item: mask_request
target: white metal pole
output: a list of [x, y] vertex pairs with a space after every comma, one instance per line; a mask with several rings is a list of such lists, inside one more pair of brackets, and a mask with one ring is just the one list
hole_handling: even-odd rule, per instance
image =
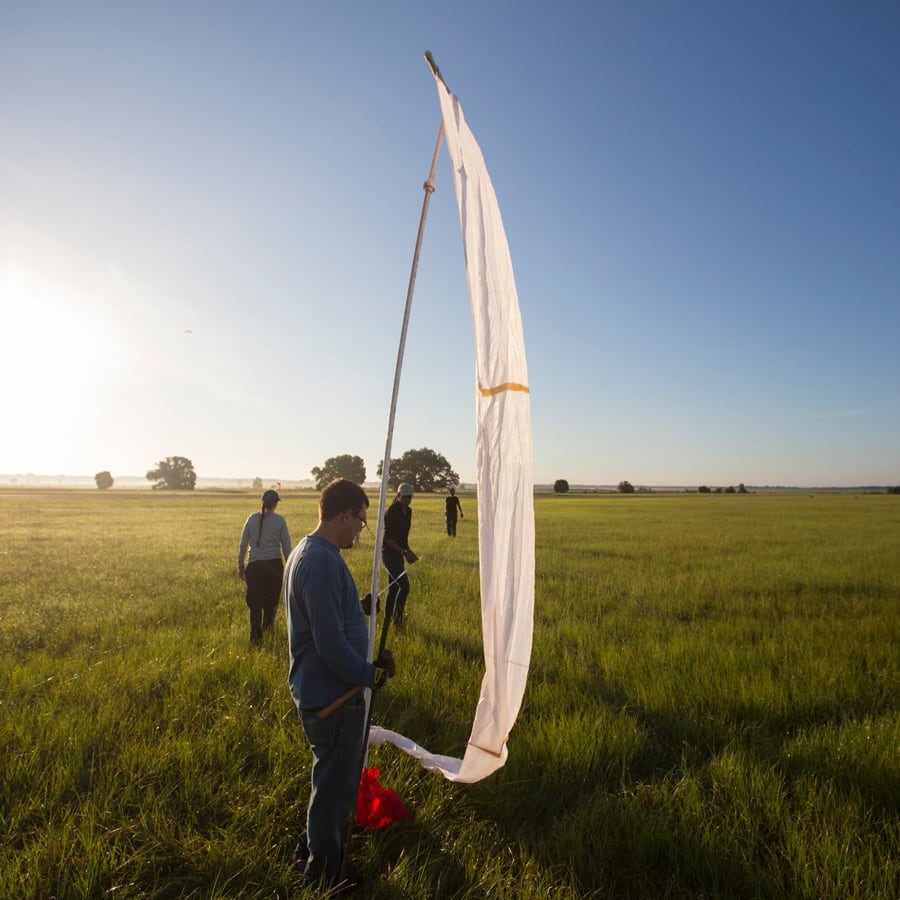
[[[368, 660], [373, 661], [377, 618], [377, 603], [385, 509], [392, 447], [393, 432], [406, 339], [422, 242], [431, 195], [434, 191], [434, 178], [444, 135], [443, 119], [438, 134], [428, 179], [423, 184], [424, 197], [411, 269], [397, 356], [382, 468], [382, 476], [375, 533], [375, 544], [371, 588], [372, 601], [369, 627]], [[367, 691], [367, 707], [370, 700], [370, 692]]]
[[[371, 601], [367, 659], [373, 661], [377, 620], [378, 590], [384, 520], [394, 425], [404, 351], [421, 247], [431, 195], [434, 191], [434, 181], [437, 164], [444, 137], [444, 127], [442, 118], [428, 177], [423, 186], [424, 197], [412, 263], [398, 349], [382, 467], [382, 479], [380, 489], [376, 529], [371, 588]], [[366, 721], [361, 758], [359, 778], [368, 761], [368, 740], [372, 707], [372, 689], [366, 688], [364, 692]], [[426, 59], [436, 76], [441, 77], [430, 52], [426, 52]], [[352, 811], [348, 821], [348, 828], [352, 828]]]

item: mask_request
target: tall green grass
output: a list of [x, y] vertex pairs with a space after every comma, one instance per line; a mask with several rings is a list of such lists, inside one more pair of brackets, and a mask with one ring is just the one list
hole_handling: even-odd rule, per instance
[[[371, 897], [894, 897], [900, 895], [900, 719], [897, 702], [900, 649], [900, 504], [889, 496], [695, 496], [537, 498], [537, 567], [534, 652], [529, 686], [504, 770], [476, 786], [449, 785], [389, 747], [374, 749], [369, 760], [414, 811], [414, 820], [374, 834], [355, 834], [352, 851]], [[304, 824], [310, 757], [286, 687], [287, 650], [283, 614], [261, 650], [251, 650], [241, 583], [233, 575], [239, 531], [257, 498], [238, 494], [194, 495], [9, 491], [0, 499], [0, 897], [284, 897], [302, 894], [290, 862], [293, 840]], [[416, 498], [412, 544], [423, 559], [412, 568], [407, 630], [391, 638], [399, 673], [377, 700], [375, 720], [440, 753], [463, 753], [482, 677], [475, 502], [466, 496], [457, 540], [444, 534], [441, 498]], [[315, 497], [297, 494], [281, 504], [295, 540], [315, 526]], [[344, 554], [364, 592], [371, 575], [372, 536], [364, 534], [362, 546]]]

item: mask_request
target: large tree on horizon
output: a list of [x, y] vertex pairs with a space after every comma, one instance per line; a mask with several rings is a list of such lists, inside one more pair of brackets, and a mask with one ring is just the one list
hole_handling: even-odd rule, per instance
[[193, 490], [195, 486], [197, 477], [190, 459], [179, 456], [175, 456], [159, 461], [156, 468], [148, 471], [146, 475], [147, 479], [155, 482], [152, 486], [154, 490], [158, 489], [171, 490]]
[[360, 485], [365, 481], [366, 473], [364, 461], [361, 457], [355, 455], [343, 454], [325, 460], [322, 467], [313, 467], [311, 471], [318, 490], [322, 489], [329, 483], [337, 478], [345, 478]]
[[[460, 480], [459, 475], [453, 471], [447, 459], [441, 454], [426, 447], [415, 450], [407, 450], [399, 459], [391, 459], [388, 484], [393, 491], [403, 482], [412, 484], [415, 490], [421, 492], [445, 491], [452, 487], [458, 487]], [[376, 474], [381, 475], [383, 471], [383, 464], [379, 462]]]

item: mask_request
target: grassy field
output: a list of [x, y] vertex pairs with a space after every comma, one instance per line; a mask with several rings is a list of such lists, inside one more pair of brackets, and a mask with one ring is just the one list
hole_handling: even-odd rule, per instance
[[[529, 685], [504, 771], [473, 787], [448, 785], [387, 746], [373, 751], [371, 761], [414, 812], [414, 819], [379, 833], [354, 835], [353, 852], [371, 897], [900, 897], [900, 551], [900, 496], [669, 496], [665, 497], [538, 497], [535, 651]], [[251, 495], [7, 491], [0, 504], [0, 897], [284, 897], [301, 895], [290, 857], [308, 798], [309, 753], [286, 687], [286, 638], [282, 611], [272, 640], [251, 651], [241, 584], [233, 576], [240, 527], [257, 502]], [[442, 532], [441, 498], [416, 498], [412, 545], [423, 558], [413, 569], [407, 629], [391, 641], [400, 672], [380, 698], [374, 719], [439, 753], [462, 754], [482, 676], [474, 499], [462, 497], [465, 517], [454, 542]], [[315, 525], [315, 497], [298, 494], [280, 504], [295, 540]], [[361, 586], [370, 579], [372, 536], [364, 534], [362, 547], [344, 554]]]

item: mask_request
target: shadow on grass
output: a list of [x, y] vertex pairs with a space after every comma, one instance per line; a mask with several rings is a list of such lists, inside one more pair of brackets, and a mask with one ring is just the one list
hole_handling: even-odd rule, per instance
[[[548, 867], [567, 862], [581, 890], [623, 896], [658, 897], [700, 894], [745, 897], [804, 896], [791, 862], [784, 854], [786, 820], [772, 818], [762, 809], [745, 822], [723, 830], [707, 828], [705, 816], [717, 814], [713, 800], [716, 788], [709, 770], [714, 760], [730, 752], [747, 759], [792, 795], [791, 784], [808, 779], [827, 784], [843, 795], [848, 806], [866, 804], [876, 822], [889, 823], [896, 814], [900, 788], [895, 775], [877, 763], [859, 766], [836, 760], [825, 747], [786, 756], [788, 735], [812, 727], [843, 724], [874, 711], [828, 703], [806, 706], [787, 716], [752, 708], [732, 708], [719, 719], [713, 710], [702, 720], [696, 712], [669, 715], [643, 707], [614, 682], [595, 676], [576, 686], [583, 697], [591, 694], [617, 713], [633, 718], [643, 738], [619, 769], [597, 753], [555, 753], [553, 748], [510, 759], [505, 769], [473, 791], [479, 815], [491, 819], [509, 840]], [[679, 792], [699, 792], [687, 801]], [[528, 728], [527, 714], [518, 726]]]
[[403, 873], [400, 879], [405, 882], [414, 881], [432, 896], [450, 897], [466, 891], [469, 879], [465, 869], [444, 847], [442, 834], [435, 834], [429, 824], [415, 818], [375, 832], [355, 830], [350, 845], [351, 859], [362, 859], [366, 854], [366, 843], [372, 843], [369, 852], [376, 861], [365, 868], [361, 895], [368, 897], [405, 899], [412, 896], [409, 885], [402, 887], [390, 883], [392, 874], [396, 869], [411, 868], [415, 874]]
[[457, 655], [467, 662], [475, 666], [480, 666], [483, 670], [484, 662], [483, 647], [481, 641], [476, 637], [467, 638], [457, 635], [451, 635], [442, 630], [438, 631], [430, 629], [426, 626], [417, 626], [416, 636], [425, 646], [439, 646], [444, 652]]
[[439, 752], [434, 748], [441, 748], [440, 752], [446, 755], [454, 756], [463, 754], [471, 725], [455, 718], [439, 717], [421, 705], [411, 696], [395, 694], [391, 696], [376, 695], [372, 723], [408, 736], [421, 746], [433, 752]]
[[[889, 714], [893, 707], [887, 695], [866, 702], [860, 698], [833, 698], [813, 703], [799, 704], [790, 711], [768, 711], [752, 705], [729, 702], [729, 706], [713, 707], [676, 714], [668, 714], [647, 708], [636, 701], [617, 683], [597, 673], [573, 681], [568, 672], [564, 681], [568, 693], [576, 705], [579, 697], [595, 697], [612, 710], [630, 716], [650, 741], [649, 751], [633, 759], [627, 768], [628, 781], [639, 781], [657, 777], [685, 764], [695, 768], [706, 764], [727, 746], [735, 746], [754, 756], [760, 763], [796, 775], [811, 775], [859, 792], [887, 812], [896, 813], [900, 807], [900, 783], [894, 773], [877, 764], [854, 765], [852, 771], [824, 751], [795, 754], [789, 763], [785, 762], [783, 750], [786, 742], [799, 733], [812, 729], [856, 723], [865, 719]], [[542, 675], [548, 682], [562, 684], [564, 679], [550, 671]]]

